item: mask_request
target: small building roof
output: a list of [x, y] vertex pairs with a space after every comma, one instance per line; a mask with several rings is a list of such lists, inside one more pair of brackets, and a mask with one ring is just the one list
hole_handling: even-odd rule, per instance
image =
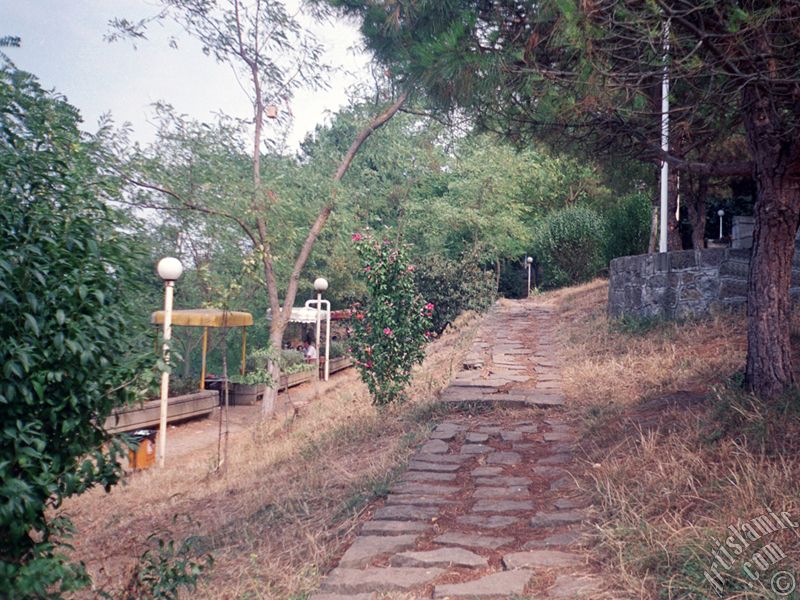
[[[236, 311], [227, 311], [219, 309], [182, 309], [172, 311], [172, 324], [176, 326], [205, 327], [214, 327], [218, 328], [227, 327], [249, 326], [253, 325], [253, 318], [251, 313]], [[151, 324], [164, 324], [164, 311], [154, 311], [151, 316]]]
[[[317, 315], [318, 312], [316, 308], [306, 306], [304, 307], [292, 307], [291, 314], [289, 320], [290, 322], [299, 323], [316, 323]], [[325, 321], [328, 311], [324, 310], [319, 311], [321, 320]], [[267, 318], [271, 320], [272, 316], [271, 310], [267, 310]]]

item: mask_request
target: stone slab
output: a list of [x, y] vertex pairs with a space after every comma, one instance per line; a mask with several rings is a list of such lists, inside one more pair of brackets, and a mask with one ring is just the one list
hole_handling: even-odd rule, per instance
[[488, 567], [488, 560], [478, 554], [462, 548], [454, 547], [425, 551], [408, 551], [397, 554], [391, 558], [390, 563], [394, 566], [419, 567], [444, 567], [483, 568]]
[[458, 492], [460, 488], [453, 486], [447, 486], [422, 483], [406, 482], [408, 483], [398, 483], [391, 488], [391, 492], [398, 494], [442, 495], [449, 495]]
[[473, 527], [477, 527], [483, 529], [494, 529], [505, 528], [518, 522], [519, 518], [510, 516], [496, 515], [464, 515], [456, 518], [458, 524]]
[[481, 443], [487, 441], [489, 437], [489, 435], [485, 433], [471, 432], [466, 434], [465, 441], [469, 443]]
[[551, 527], [579, 523], [587, 519], [586, 513], [579, 511], [558, 511], [556, 512], [539, 512], [530, 519], [529, 525], [534, 528], [540, 528]]
[[554, 431], [552, 432], [548, 432], [543, 434], [543, 438], [545, 442], [572, 442], [576, 440], [576, 436], [574, 434], [565, 432]]
[[426, 584], [432, 581], [444, 573], [444, 569], [436, 568], [381, 567], [362, 569], [343, 568], [339, 567], [333, 570], [323, 582], [323, 589], [343, 593], [358, 593], [404, 591], [408, 591]]
[[473, 533], [472, 534], [457, 532], [449, 532], [432, 539], [434, 543], [440, 544], [493, 549], [509, 544], [515, 540], [511, 537], [499, 537], [485, 536]]
[[569, 531], [552, 534], [542, 539], [528, 541], [523, 547], [524, 549], [539, 548], [555, 546], [568, 546], [583, 545], [586, 540], [586, 535], [580, 531]]
[[372, 520], [365, 522], [362, 526], [361, 533], [364, 535], [387, 535], [410, 534], [416, 534], [424, 532], [431, 528], [431, 524], [423, 521], [378, 520]]
[[498, 466], [483, 466], [475, 468], [471, 472], [471, 474], [476, 477], [482, 477], [495, 476], [499, 475], [503, 473], [503, 468]]
[[466, 456], [453, 454], [432, 454], [418, 453], [413, 456], [411, 460], [417, 462], [424, 462], [438, 464], [458, 464], [470, 458]]
[[529, 477], [509, 476], [494, 476], [492, 477], [479, 477], [475, 479], [476, 485], [483, 486], [524, 486], [529, 485], [533, 482]]
[[446, 463], [434, 463], [412, 460], [409, 464], [409, 470], [414, 471], [448, 472], [455, 472], [460, 468], [460, 464]]
[[475, 443], [475, 444], [469, 443], [471, 444], [465, 444], [461, 447], [460, 452], [463, 455], [471, 455], [489, 453], [494, 451], [493, 448], [484, 444]]
[[410, 521], [427, 520], [434, 518], [439, 514], [440, 508], [436, 506], [398, 505], [389, 505], [377, 509], [373, 516], [373, 520], [406, 520]]
[[514, 465], [522, 463], [522, 457], [518, 452], [502, 451], [491, 453], [487, 458], [487, 464], [493, 464]]
[[503, 441], [521, 441], [523, 437], [523, 432], [519, 431], [501, 431], [500, 436]]
[[449, 598], [453, 600], [459, 598], [480, 599], [490, 599], [507, 598], [522, 594], [533, 575], [533, 571], [521, 570], [494, 573], [474, 580], [462, 583], [437, 585], [434, 589], [434, 598]]
[[544, 458], [539, 459], [537, 462], [538, 465], [559, 465], [566, 464], [572, 461], [573, 457], [572, 453], [568, 452], [561, 452], [563, 453], [554, 454]]
[[386, 501], [386, 505], [403, 505], [407, 504], [420, 505], [433, 505], [438, 506], [452, 504], [455, 502], [438, 496], [434, 496], [422, 494], [388, 494]]
[[473, 507], [473, 512], [507, 512], [527, 510], [534, 510], [534, 505], [532, 501], [522, 500], [487, 500], [478, 500]]
[[565, 476], [568, 472], [564, 469], [560, 467], [556, 466], [551, 466], [545, 465], [543, 466], [534, 466], [532, 470], [534, 474], [542, 477], [549, 478], [561, 477]]
[[582, 564], [586, 561], [580, 555], [554, 550], [530, 550], [532, 551], [510, 553], [504, 556], [502, 560], [505, 567], [510, 570], [518, 569], [561, 567], [577, 566]]
[[456, 475], [452, 473], [447, 473], [423, 471], [407, 471], [402, 478], [403, 481], [415, 481], [419, 482], [436, 481], [450, 482], [456, 480]]
[[[417, 535], [401, 535], [397, 536], [358, 536], [339, 561], [339, 566], [345, 568], [354, 568], [366, 566], [374, 557], [384, 554], [398, 552], [415, 547]], [[365, 591], [378, 591], [376, 590], [361, 590]]]
[[473, 497], [477, 499], [488, 498], [529, 498], [530, 496], [529, 492], [526, 486], [484, 486], [476, 489], [473, 493]]
[[446, 454], [449, 450], [449, 445], [445, 442], [439, 439], [434, 439], [427, 442], [419, 449], [419, 453], [424, 454]]

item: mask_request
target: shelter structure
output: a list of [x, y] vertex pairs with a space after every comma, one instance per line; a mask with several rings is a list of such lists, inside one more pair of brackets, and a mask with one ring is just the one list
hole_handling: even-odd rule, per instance
[[[306, 300], [304, 307], [292, 307], [289, 319], [289, 323], [314, 324], [318, 324], [320, 319], [324, 319], [326, 324], [325, 347], [325, 373], [324, 377], [327, 382], [329, 375], [330, 351], [330, 326], [331, 316], [330, 303], [326, 300], [321, 300], [318, 307], [318, 300], [314, 299]], [[272, 316], [271, 310], [267, 310], [267, 318], [271, 320]], [[320, 348], [316, 348], [319, 357]], [[327, 309], [322, 307], [327, 305]], [[319, 338], [319, 328], [317, 332]]]
[[[172, 326], [203, 327], [202, 352], [202, 361], [200, 383], [200, 390], [205, 389], [206, 364], [208, 343], [208, 328], [226, 328], [241, 327], [242, 333], [241, 365], [240, 370], [241, 374], [245, 374], [246, 366], [246, 353], [247, 327], [253, 325], [253, 315], [247, 312], [230, 311], [219, 309], [184, 309], [172, 311]], [[151, 323], [159, 325], [164, 324], [164, 311], [154, 311], [151, 316]]]

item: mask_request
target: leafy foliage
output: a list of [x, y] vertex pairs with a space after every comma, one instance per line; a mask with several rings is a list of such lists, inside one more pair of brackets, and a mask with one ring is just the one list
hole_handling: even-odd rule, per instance
[[471, 310], [482, 312], [490, 307], [496, 295], [495, 283], [493, 274], [484, 270], [473, 260], [467, 258], [457, 261], [438, 256], [428, 256], [417, 264], [414, 274], [415, 283], [421, 294], [435, 306], [432, 316], [432, 328], [439, 334], [464, 311]]
[[104, 451], [105, 434], [101, 426], [114, 407], [130, 398], [126, 385], [136, 373], [134, 355], [136, 280], [143, 281], [133, 240], [115, 227], [115, 216], [97, 197], [113, 191], [98, 165], [98, 147], [80, 137], [78, 111], [58, 97], [43, 91], [32, 76], [6, 65], [0, 69], [0, 303], [0, 362], [3, 371], [0, 392], [0, 596], [17, 598], [52, 596], [85, 585], [89, 580], [82, 566], [68, 564], [60, 546], [73, 529], [67, 518], [46, 516], [47, 508], [58, 508], [65, 497], [81, 493], [98, 484], [108, 489], [119, 480], [121, 447], [113, 444]]
[[619, 203], [605, 213], [608, 234], [607, 249], [607, 257], [609, 261], [614, 258], [623, 256], [638, 255], [646, 252], [650, 232], [651, 208], [650, 201], [644, 193], [632, 193], [622, 198]]
[[213, 566], [213, 557], [208, 554], [197, 558], [197, 548], [199, 540], [197, 537], [189, 537], [178, 545], [167, 534], [151, 534], [146, 541], [155, 547], [147, 549], [140, 557], [133, 574], [124, 592], [124, 600], [178, 600], [180, 588], [195, 589], [200, 575]]
[[412, 366], [423, 361], [425, 343], [430, 335], [431, 317], [434, 306], [421, 298], [414, 285], [414, 268], [408, 261], [405, 247], [356, 233], [353, 237], [367, 282], [369, 296], [364, 306], [355, 307], [352, 337], [353, 355], [362, 379], [368, 387], [375, 405], [386, 405], [401, 399], [403, 391], [410, 379]]
[[562, 286], [584, 281], [598, 274], [605, 266], [605, 254], [606, 228], [602, 217], [592, 209], [580, 206], [571, 206], [549, 214], [535, 229], [533, 244], [533, 253], [542, 271], [543, 277], [542, 286], [549, 288]]

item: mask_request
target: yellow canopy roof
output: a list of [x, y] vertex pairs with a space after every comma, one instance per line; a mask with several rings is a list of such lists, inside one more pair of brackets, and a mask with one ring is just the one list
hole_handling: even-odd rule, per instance
[[[172, 311], [172, 324], [176, 326], [211, 327], [228, 327], [249, 326], [253, 325], [253, 318], [251, 314], [247, 312], [231, 311], [226, 311], [219, 309], [184, 309]], [[163, 324], [164, 320], [164, 311], [154, 311], [151, 316], [151, 323], [156, 324]]]

